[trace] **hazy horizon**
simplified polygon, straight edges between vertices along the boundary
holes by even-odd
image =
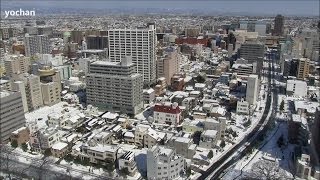
[[[8,8],[16,8],[20,7],[41,9],[42,8],[51,8],[55,9],[64,8],[84,9],[82,8],[95,9],[126,9],[130,8],[141,9],[155,8],[164,9],[174,9],[178,8],[182,10],[186,10],[193,9],[206,11],[232,13],[242,13],[247,12],[250,14],[276,15],[274,14],[293,15],[302,15],[319,16],[319,1],[315,0],[309,0],[303,1],[291,0],[283,1],[271,0],[267,1],[263,0],[244,0],[208,1],[202,0],[198,1],[184,0],[161,0],[163,1],[155,0],[138,0],[140,1],[132,0],[120,0],[116,1],[112,0],[108,0],[104,1],[100,0],[87,1],[83,0],[71,0],[65,1],[57,0],[53,1],[39,0],[33,0],[19,1],[11,0],[13,1],[1,0],[1,10],[5,10]]]

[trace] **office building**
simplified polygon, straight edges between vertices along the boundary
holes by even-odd
[[[8,77],[12,77],[14,78],[18,76],[15,76],[21,74],[29,72],[30,67],[30,58],[22,55],[10,55],[7,60],[6,59],[4,63],[5,65],[6,74]]]
[[[155,31],[156,33],[155,25],[149,25],[148,28],[126,29],[114,29],[108,31],[109,39],[109,57],[112,62],[120,62],[127,56],[132,56],[132,61],[136,67],[136,72],[142,75],[145,84],[149,84],[155,82],[156,78],[156,45],[157,41]]]
[[[293,80],[287,80],[286,88],[286,92],[288,96],[293,96],[306,97],[307,95],[307,83],[305,81]]]
[[[247,82],[246,99],[247,102],[251,105],[257,104],[256,103],[258,99],[259,89],[259,80],[257,75],[249,75]]]
[[[164,77],[165,77],[167,84],[171,84],[171,78],[174,74],[179,72],[179,63],[180,63],[178,55],[177,50],[173,48],[168,48],[164,50],[164,57],[161,57],[157,59],[157,78]]]
[[[185,161],[183,157],[179,155],[177,155],[175,150],[168,148],[156,145],[147,150],[147,178],[150,179],[174,179],[179,178],[182,173],[184,170],[185,165]]]
[[[310,59],[306,58],[299,58],[298,61],[298,67],[297,76],[296,74],[297,79],[303,80],[308,77],[309,73]]]
[[[284,60],[283,69],[283,76],[295,76],[295,78],[298,72],[298,62],[299,60],[295,58],[291,59],[286,59]]]
[[[3,66],[4,64],[6,53],[5,54],[5,49],[4,48],[0,46],[0,66]]]
[[[282,36],[284,31],[284,16],[280,15],[278,15],[275,17],[274,24],[274,28],[273,35],[278,36]]]
[[[134,115],[138,113],[142,109],[143,103],[143,80],[141,75],[136,72],[136,66],[132,62],[131,57],[126,57],[126,59],[122,59],[121,63],[116,62],[100,61],[90,62],[89,67],[89,72],[86,79],[87,83],[87,103],[95,105],[103,109],[106,109],[112,111],[130,114]]]
[[[238,77],[241,76],[249,76],[251,74],[256,73],[256,64],[238,64],[236,63],[232,65],[232,69],[234,73],[236,73]]]
[[[73,30],[75,31],[71,31],[70,38],[69,42],[72,43],[70,42],[76,43],[80,45],[82,45],[82,41],[84,40],[84,32],[79,30]]]
[[[310,59],[314,61],[318,59],[319,59],[320,45],[319,35],[319,31],[317,29],[313,29],[306,28],[302,29],[301,34],[299,34],[301,42],[301,50],[300,48],[301,54],[302,56]],[[318,54],[318,56],[315,55]]]
[[[240,58],[242,58],[249,61],[247,62],[249,63],[257,63],[256,70],[257,73],[259,73],[262,71],[264,52],[264,46],[262,43],[251,41],[246,41],[246,42],[242,44],[239,50],[240,56]]]
[[[49,39],[47,35],[32,35],[26,34],[24,39],[25,47],[25,53],[27,57],[33,56],[37,54],[37,53],[42,54],[49,54],[51,53],[49,43]]]
[[[1,144],[7,142],[10,137],[11,133],[25,125],[25,118],[23,108],[21,93],[20,92],[0,91],[0,99],[1,97],[0,104],[0,112],[1,116],[0,121],[0,142]]]
[[[256,59],[263,58],[264,56],[264,45],[262,43],[251,41],[246,41],[246,42],[242,44],[239,50],[240,52],[240,58],[242,58],[249,61],[249,63],[256,61],[258,60]]]
[[[87,49],[103,49],[108,48],[108,36],[100,36],[90,35],[86,37]]]
[[[0,38],[1,36],[3,40],[8,40],[8,39],[13,37],[17,37],[18,33],[18,29],[10,27],[1,27],[0,32]]]

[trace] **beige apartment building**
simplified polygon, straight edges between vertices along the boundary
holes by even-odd
[[[7,60],[4,61],[4,62],[6,73],[7,76],[10,77],[16,78],[19,74],[27,73],[30,69],[30,58],[23,55],[11,55],[13,56],[9,56]]]
[[[164,56],[157,59],[157,78],[164,77],[165,77],[167,84],[171,84],[171,78],[174,74],[179,72],[179,58],[178,54],[177,49],[172,48],[168,48],[164,50]]]
[[[25,74],[21,74],[19,80],[21,81],[17,81],[13,83],[13,85],[12,89],[21,92],[22,99],[24,110],[24,112],[31,111],[40,107],[43,106],[43,101],[41,89],[40,77],[35,75]]]
[[[41,89],[43,100],[43,104],[45,105],[49,105],[49,106],[57,103],[61,101],[61,91],[60,86],[58,82],[49,82],[47,83],[41,83]]]
[[[310,60],[311,59],[305,58],[300,58],[298,61],[298,68],[297,75],[297,79],[303,80],[308,77],[309,72]]]

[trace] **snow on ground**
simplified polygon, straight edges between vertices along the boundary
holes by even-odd
[[[91,172],[97,175],[101,175],[106,172],[107,171],[105,171],[101,168],[98,169],[91,166],[85,166],[71,162],[69,163],[64,160],[63,160],[59,163],[62,165],[66,165],[72,168],[73,169],[84,171]]]
[[[234,166],[222,179],[228,179],[241,178],[238,177],[243,169],[243,176],[250,171],[256,162],[263,160],[275,160],[279,163],[279,168],[283,169],[289,177],[292,177],[291,171],[293,166],[292,162],[290,159],[290,153],[293,152],[294,145],[287,144],[287,135],[288,127],[287,123],[282,120],[287,120],[287,114],[278,112],[276,115],[276,119],[281,120],[283,122],[278,121],[275,128],[268,132],[268,136],[264,142],[266,143],[261,150],[255,149],[252,153],[238,161]],[[277,144],[277,140],[283,135],[286,145],[283,149],[279,148]],[[291,97],[287,97],[283,95],[279,95],[279,102],[278,100],[279,106],[283,98],[286,103],[286,100],[291,99]],[[285,102],[285,111],[288,108]]]
[[[152,109],[150,107],[146,109],[142,112],[136,115],[135,118],[139,120],[148,120],[149,117],[152,117],[153,113]]]
[[[24,152],[21,148],[17,147],[19,148],[15,148],[13,151],[13,152],[21,155],[22,156],[26,156],[31,158],[35,158],[39,159],[43,157],[43,155],[36,152],[32,152],[28,151],[30,152]],[[10,144],[9,146],[11,146]]]

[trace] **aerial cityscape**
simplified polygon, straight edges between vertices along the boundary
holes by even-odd
[[[42,0],[1,0],[0,41],[0,179],[9,180],[119,180],[123,179],[136,180],[284,180],[320,180],[320,34],[319,0],[298,1],[294,0],[242,0],[236,1],[148,0],[92,0]]]

